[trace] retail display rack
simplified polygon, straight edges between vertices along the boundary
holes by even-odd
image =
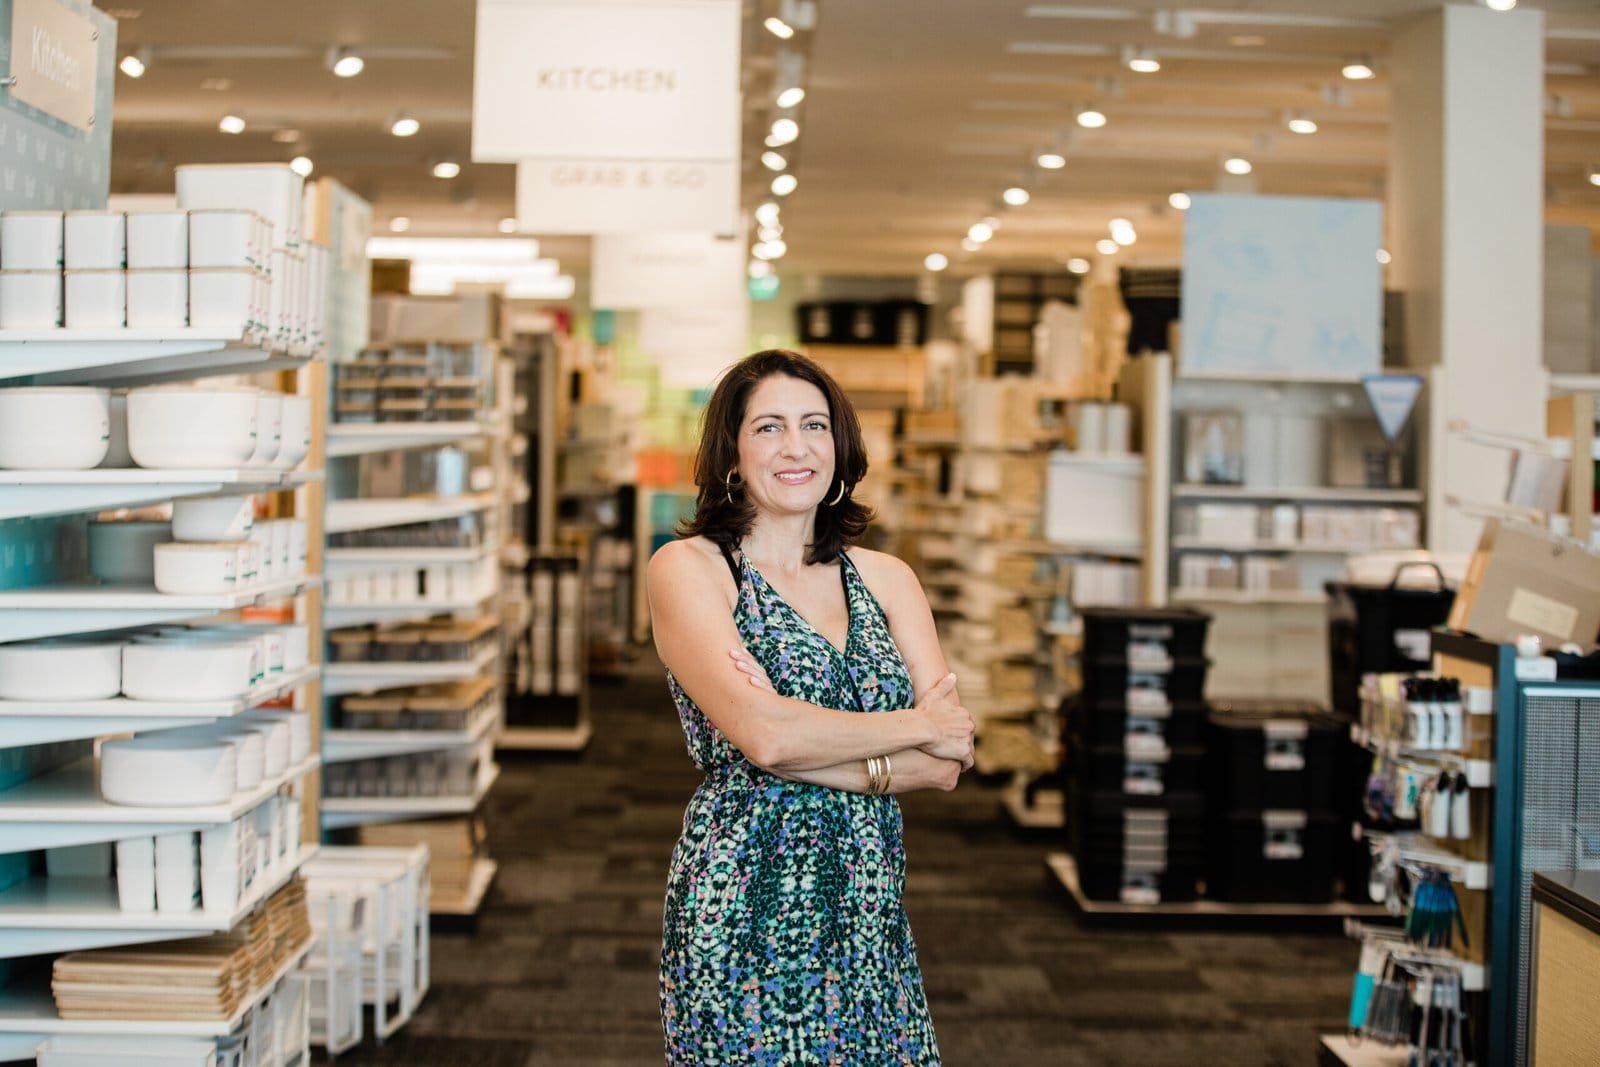
[[[430,865],[432,911],[442,914],[474,914],[496,869],[478,845],[476,814],[498,774],[492,751],[502,724],[502,663],[523,622],[502,603],[502,569],[512,509],[519,504],[519,480],[511,465],[512,368],[492,341],[416,341],[375,345],[335,370],[329,447],[333,462],[328,509],[327,606],[330,658],[326,674],[329,726],[322,742],[326,784],[321,826],[365,844],[389,846],[432,840],[441,848]],[[340,1030],[335,1007],[318,1014],[325,1035]]]
[[[294,972],[305,948],[281,958],[265,981],[254,981],[234,1010],[215,1014],[139,1012],[60,1013],[38,965],[61,953],[85,953],[73,960],[114,960],[94,951],[215,935],[251,936],[269,898],[281,899],[316,848],[297,844],[297,807],[315,822],[315,752],[220,803],[156,807],[115,804],[101,799],[96,738],[225,723],[262,704],[292,702],[296,716],[317,705],[320,671],[315,641],[306,666],[266,678],[241,697],[219,700],[0,700],[0,747],[7,749],[0,815],[0,958],[12,973],[0,1005],[0,1059],[31,1059],[44,1042],[63,1050],[111,1047],[131,1052],[175,1038],[203,1039],[228,1046],[249,1040],[272,1063],[306,1062],[303,986]],[[100,584],[85,577],[85,519],[94,514],[212,496],[254,495],[278,515],[298,514],[307,525],[308,548],[321,541],[320,511],[306,505],[321,476],[321,430],[313,419],[310,455],[298,472],[243,466],[226,469],[163,470],[138,468],[0,472],[0,543],[0,643],[97,633],[111,639],[140,628],[276,607],[276,617],[311,622],[321,581],[316,550],[308,550],[308,572],[225,594],[165,595],[146,583]],[[210,329],[0,331],[0,387],[92,385],[112,389],[280,370],[276,385],[310,398],[321,382],[320,343],[270,343]],[[124,909],[109,860],[115,842],[201,834],[260,819],[265,812],[280,849],[235,899],[151,910]],[[212,869],[201,859],[201,880]]]

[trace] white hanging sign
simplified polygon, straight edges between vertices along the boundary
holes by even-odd
[[[99,57],[99,32],[91,20],[54,0],[14,0],[11,13],[10,96],[84,131],[94,124]]]
[[[1362,376],[1362,385],[1383,434],[1390,443],[1395,443],[1407,423],[1424,384],[1423,377],[1413,374],[1372,374]]]
[[[614,309],[673,308],[720,308],[745,304],[745,261],[743,240],[710,236],[706,234],[598,234],[592,243],[590,300],[592,307]]]
[[[661,231],[733,234],[738,230],[738,162],[530,160],[517,164],[516,212],[519,231],[546,235],[628,233]]]
[[[740,117],[739,71],[741,12],[738,0],[477,0],[472,159],[478,162],[517,162],[528,160],[730,161],[737,158]]]
[[[656,362],[664,385],[677,388],[708,389],[725,369],[746,354],[749,322],[748,303],[718,308],[650,308],[639,313],[639,344],[644,353]]]

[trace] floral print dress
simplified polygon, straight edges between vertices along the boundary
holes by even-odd
[[[894,798],[846,792],[778,778],[752,765],[703,714],[668,672],[668,681],[693,760],[707,776],[688,806],[672,860],[666,896],[660,991],[668,1064],[872,1067],[931,1067],[940,1061],[913,940],[902,902],[905,865],[900,808]],[[912,685],[881,608],[846,555],[840,564],[850,617],[843,651],[819,634],[769,586],[742,554],[728,556],[740,585],[735,621],[743,641],[781,694],[833,709],[871,713],[912,706]]]

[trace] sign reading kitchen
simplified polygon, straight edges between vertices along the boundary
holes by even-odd
[[[53,0],[13,0],[10,56],[11,96],[82,131],[93,126],[99,63],[99,35],[93,21]]]
[[[737,160],[739,121],[739,54],[740,10],[738,0],[478,0],[472,158],[480,162],[519,162],[531,160],[727,163]]]

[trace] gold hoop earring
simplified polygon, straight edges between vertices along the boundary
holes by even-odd
[[[838,506],[843,500],[847,491],[847,486],[841,479],[839,490],[834,499],[827,502],[828,506]]]
[[[724,477],[726,502],[731,505],[735,503],[732,494],[732,490],[735,486],[731,479],[737,474],[737,468],[731,468]],[[743,481],[741,476],[738,485],[742,487]]]

